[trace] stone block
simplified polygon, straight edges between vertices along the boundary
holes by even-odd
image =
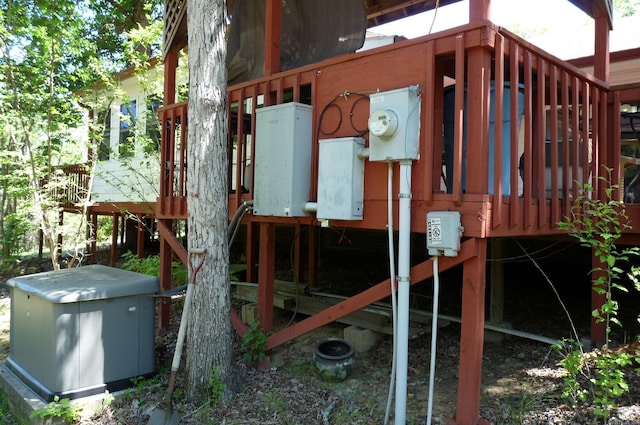
[[[357,353],[367,352],[372,347],[384,336],[384,334],[354,325],[344,328],[344,339],[345,339],[352,343]]]

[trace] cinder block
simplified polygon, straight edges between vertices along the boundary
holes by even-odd
[[[242,306],[241,316],[243,321],[247,324],[250,325],[257,320],[258,316],[257,310],[257,303],[247,303]]]
[[[382,333],[376,332],[369,329],[362,328],[354,325],[344,328],[344,338],[353,344],[357,353],[367,352],[372,347],[384,336]]]

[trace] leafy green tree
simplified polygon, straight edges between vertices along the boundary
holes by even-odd
[[[16,253],[31,228],[28,224],[37,224],[49,249],[54,267],[58,266],[58,235],[63,234],[77,246],[84,236],[84,224],[72,230],[61,228],[62,197],[73,184],[59,167],[64,164],[87,162],[88,146],[82,146],[71,130],[80,127],[84,112],[80,106],[80,93],[85,107],[90,108],[105,101],[100,94],[109,88],[112,71],[121,70],[129,63],[140,63],[154,49],[145,34],[152,33],[157,47],[162,24],[157,21],[161,0],[104,1],[100,0],[0,0],[0,143],[0,241],[2,254]],[[103,127],[95,116],[90,139],[101,140],[96,135]],[[86,207],[87,191],[68,201]],[[154,31],[144,31],[148,26]]]
[[[626,17],[631,16],[638,12],[640,9],[640,0],[614,0],[613,4],[615,9],[622,17]]]

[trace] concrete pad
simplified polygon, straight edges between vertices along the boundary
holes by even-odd
[[[32,419],[30,416],[32,412],[45,408],[49,404],[42,399],[11,371],[6,365],[5,361],[0,362],[0,391],[5,396],[12,414],[20,424],[47,425],[63,425],[67,423],[61,418],[47,418],[43,419],[36,417]],[[108,393],[72,400],[71,403],[77,405],[85,414],[90,415],[101,407],[106,396],[116,396],[116,394],[109,395]]]

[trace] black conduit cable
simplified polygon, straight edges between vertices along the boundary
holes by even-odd
[[[227,233],[229,245],[230,247],[232,245],[243,217],[253,206],[253,200],[249,200],[243,202],[237,209],[228,226]],[[160,294],[153,296],[156,297],[170,297],[184,293],[186,291],[188,283],[164,291]]]

